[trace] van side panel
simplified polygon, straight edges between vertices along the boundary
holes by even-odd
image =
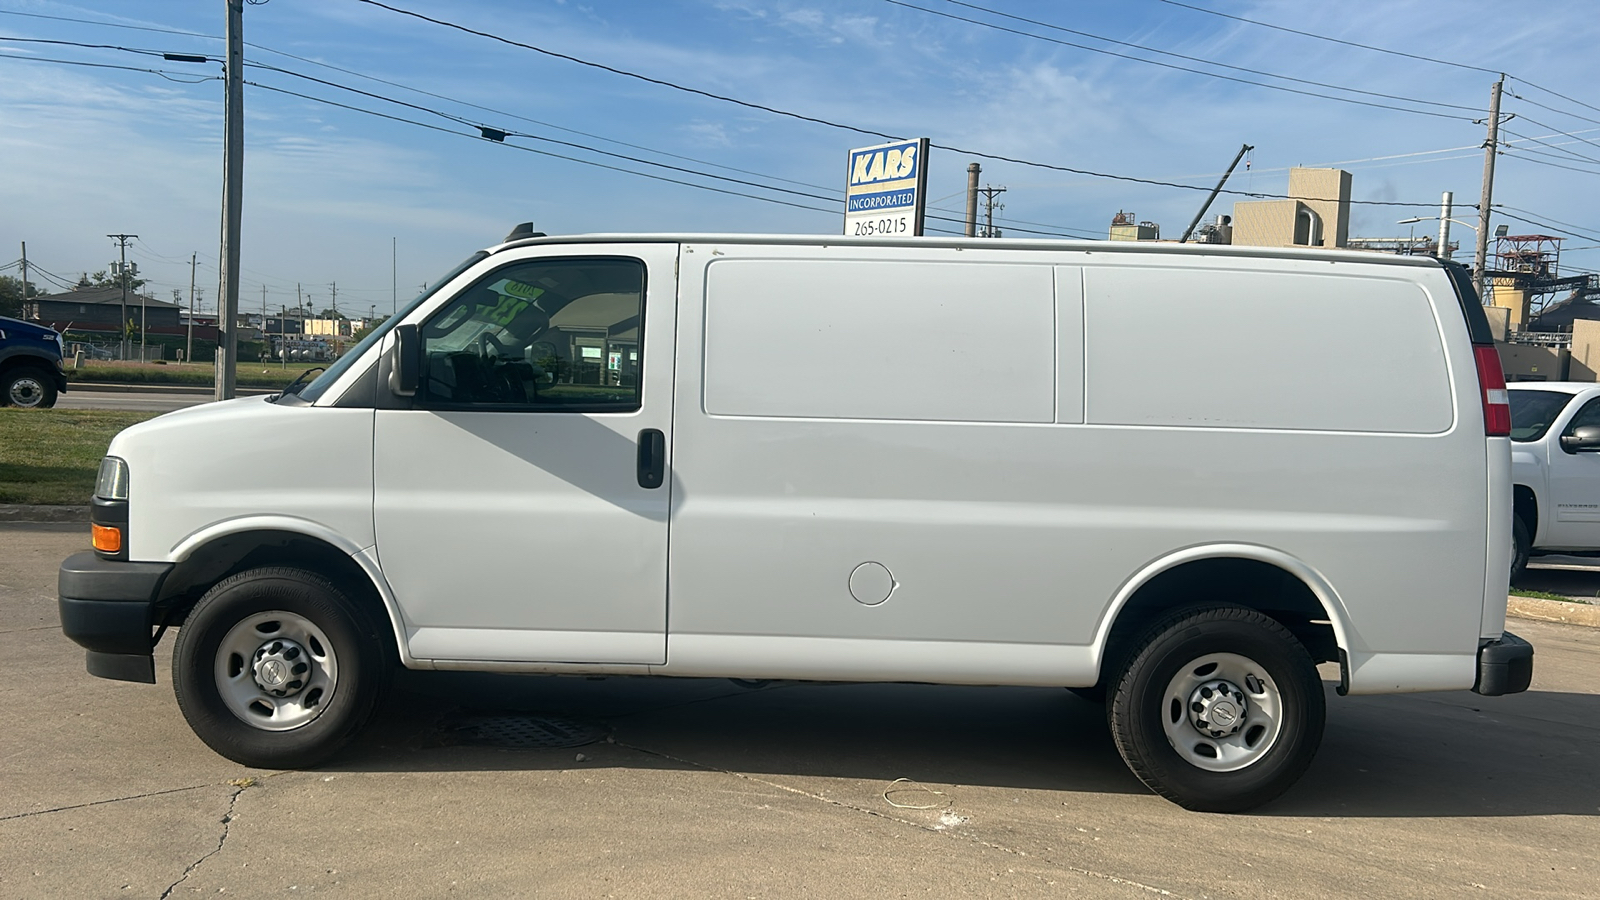
[[[1049,422],[1054,420],[1054,317],[1051,268],[1038,264],[799,259],[791,260],[718,259],[709,266],[704,318],[705,337],[704,408],[709,415],[985,422]]]
[[[1483,591],[1486,498],[1481,490],[1486,462],[1470,346],[1448,281],[1434,272],[1340,262],[1354,278],[1328,279],[1326,261],[1109,254],[1079,250],[1002,251],[851,245],[808,247],[730,244],[684,246],[681,280],[666,673],[799,677],[825,656],[836,676],[1084,685],[1096,680],[1097,635],[1114,599],[1134,575],[1186,548],[1218,543],[1257,544],[1301,561],[1329,585],[1346,631],[1354,691],[1471,686]],[[1279,368],[1297,359],[1340,368],[1301,375],[1263,367],[1258,374],[1324,390],[1317,422],[1285,395],[1255,424],[1179,420],[1191,406],[1210,416],[1232,403],[1203,391],[1262,390],[1239,378],[1240,358],[1282,336],[1242,315],[1242,309],[1278,310],[1252,290],[1241,307],[1224,292],[1186,293],[1185,285],[1213,266],[1255,275],[1302,274],[1350,314],[1313,316],[1315,337],[1288,335],[1309,345],[1272,357]],[[1383,303],[1410,307],[1385,321],[1415,380],[1390,397],[1362,375],[1340,394],[1319,384],[1353,368],[1391,365],[1350,345],[1330,358],[1315,342],[1341,343],[1343,331],[1375,329],[1363,292],[1344,298],[1330,283],[1371,287]],[[1162,294],[1207,308],[1156,318],[1124,316],[1100,285],[1134,285],[1143,269],[1159,272]],[[1072,370],[1086,358],[1087,424],[1075,424]],[[1211,341],[1225,325],[1231,342],[1201,354],[1181,346],[1185,334]],[[1054,369],[1037,363],[1036,331],[1055,336]],[[949,380],[939,358],[960,358],[966,380]],[[896,324],[923,314],[941,324],[919,331]],[[1134,379],[1148,402],[1103,380]],[[769,637],[753,655],[740,636]],[[898,397],[893,404],[872,399],[880,387]],[[1082,332],[1068,321],[1082,305]],[[1150,349],[1171,348],[1176,363]]]
[[[1091,337],[1088,344],[1089,420],[1092,424],[1255,428],[1434,434],[1450,429],[1455,412],[1438,329],[1428,295],[1412,280],[1392,277],[1350,277],[1329,273],[1268,271],[1214,266],[1103,266],[1087,272]],[[1128,337],[1136,335],[1141,354],[1130,353]]]

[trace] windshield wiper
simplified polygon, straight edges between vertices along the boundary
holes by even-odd
[[[304,386],[309,383],[306,380],[308,376],[314,373],[325,371],[325,367],[318,366],[307,369],[303,371],[285,388],[279,393],[279,397],[287,395],[297,395]]]

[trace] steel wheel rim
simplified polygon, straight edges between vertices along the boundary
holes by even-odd
[[[1259,761],[1276,745],[1283,731],[1284,705],[1281,691],[1263,666],[1247,657],[1230,653],[1209,653],[1196,658],[1177,669],[1163,692],[1160,707],[1161,722],[1169,743],[1185,762],[1211,772],[1239,771]],[[1215,692],[1218,682],[1234,686],[1243,697],[1243,705],[1200,696],[1206,688]],[[1239,721],[1213,722],[1202,717],[1211,711],[1223,718],[1227,705],[1243,706]],[[1197,719],[1212,727],[1202,729],[1197,723]]]
[[[38,405],[43,400],[44,392],[44,386],[40,381],[30,376],[24,376],[13,381],[9,388],[8,397],[12,405],[25,408],[30,408]]]
[[[302,727],[320,716],[334,697],[338,675],[338,661],[331,642],[319,627],[299,614],[276,610],[253,614],[234,625],[221,639],[214,661],[214,679],[223,703],[237,718],[256,729],[278,732]],[[296,671],[302,662],[305,671]]]

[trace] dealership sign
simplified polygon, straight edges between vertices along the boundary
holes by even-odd
[[[849,150],[844,231],[846,236],[922,236],[926,198],[928,138],[921,138]]]

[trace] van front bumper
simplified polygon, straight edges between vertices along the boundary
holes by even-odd
[[[1479,647],[1477,677],[1472,691],[1487,696],[1497,696],[1526,691],[1531,684],[1534,650],[1530,643],[1508,631],[1503,633],[1501,639],[1485,643]]]
[[[174,564],[105,560],[90,550],[72,555],[61,564],[58,575],[58,602],[63,634],[86,649],[86,668],[90,674],[107,679],[155,683],[153,648],[159,632],[152,634],[156,602],[162,582]]]

